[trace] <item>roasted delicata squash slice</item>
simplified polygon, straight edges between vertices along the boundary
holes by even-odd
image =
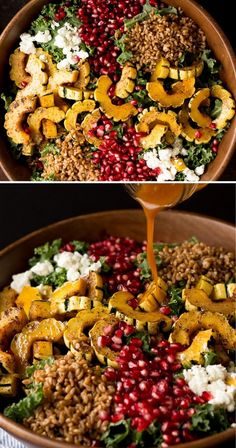
[[[48,81],[47,89],[53,91],[57,91],[60,85],[73,84],[77,81],[78,75],[78,71],[76,70],[72,71],[64,70],[66,69],[60,70],[56,69],[50,77]]]
[[[55,102],[54,93],[52,92],[46,92],[45,94],[40,97],[39,98],[40,106],[46,108],[53,107],[55,106]]]
[[[81,60],[78,65],[79,72],[78,74],[78,78],[74,85],[77,88],[82,90],[86,88],[90,81],[90,66],[88,61],[86,60]]]
[[[171,327],[171,319],[158,311],[146,312],[134,309],[128,304],[134,297],[130,292],[121,291],[114,294],[109,301],[109,309],[111,313],[116,313],[116,317],[126,321],[131,324],[135,325],[138,330],[143,330],[146,326],[150,334],[157,334],[159,325],[163,325],[162,326],[163,331],[169,331]]]
[[[117,82],[115,90],[115,95],[118,97],[123,99],[128,97],[130,93],[132,93],[134,89],[135,85],[134,79],[135,80],[137,76],[137,71],[131,63],[126,63],[122,70],[121,79]]]
[[[115,361],[118,355],[117,352],[113,351],[108,347],[101,347],[99,344],[99,337],[104,334],[104,329],[109,326],[114,327],[119,323],[119,319],[112,315],[109,316],[104,318],[105,319],[97,321],[90,331],[89,334],[91,340],[91,344],[98,359],[102,364],[106,364],[115,368],[117,368],[119,364]]]
[[[17,297],[17,295],[16,291],[9,287],[5,287],[1,292],[0,290],[0,313],[3,311],[5,311],[11,307],[15,305],[15,301]]]
[[[205,292],[205,291],[193,288],[194,289],[183,289],[182,293],[182,297],[185,302],[185,308],[190,311],[193,310],[205,310],[213,312],[221,313],[229,319],[235,318],[236,310],[236,303],[231,299],[227,299],[219,301],[214,301],[209,298]]]
[[[37,102],[37,97],[22,97],[24,98],[19,98],[13,101],[10,106],[5,116],[5,121],[4,126],[7,132],[8,137],[16,144],[20,144],[27,145],[30,141],[30,135],[24,130],[23,125],[27,115],[35,111]]]
[[[30,361],[31,355],[31,349],[34,342],[39,341],[59,342],[62,338],[65,327],[65,324],[53,318],[48,318],[50,319],[45,319],[40,322],[38,321],[31,322],[23,328],[22,332],[15,335],[11,343],[11,350],[16,360],[16,365],[20,373],[26,366]]]
[[[7,398],[11,397],[15,397],[18,393],[19,379],[17,375],[11,374],[7,374],[5,375],[0,375],[0,395],[2,395]]]
[[[147,136],[141,138],[140,141],[142,148],[146,150],[150,148],[154,148],[159,144],[160,144],[163,137],[167,131],[168,129],[168,127],[162,124],[156,124]]]
[[[33,300],[30,306],[29,313],[29,319],[32,320],[39,320],[46,319],[50,317],[51,317],[51,305],[50,301],[42,300]]]
[[[101,275],[95,272],[90,272],[89,275],[87,282],[88,282],[88,297],[93,300],[102,301],[103,297],[103,281]]]
[[[185,80],[191,78],[195,78],[200,76],[202,72],[204,67],[204,61],[200,61],[195,63],[192,66],[180,68],[178,67],[170,67],[168,76],[173,79],[180,80]]]
[[[58,93],[54,93],[55,106],[59,107],[59,109],[63,110],[65,113],[69,110],[70,106],[67,102],[58,95]]]
[[[89,310],[85,310],[79,311],[76,317],[69,320],[67,324],[66,330],[64,332],[64,341],[67,347],[70,348],[72,343],[76,340],[80,339],[81,337],[85,336],[85,330],[92,327],[98,320],[102,319],[107,316],[108,312],[108,307],[100,307]]]
[[[97,147],[101,146],[102,140],[92,135],[90,135],[90,132],[98,122],[101,117],[101,114],[99,109],[95,109],[89,114],[87,114],[81,124],[81,129],[82,127],[84,136],[88,142]]]
[[[11,340],[15,334],[21,331],[28,321],[25,311],[22,308],[12,307],[7,310],[2,312],[0,315],[0,348],[3,350],[8,349]]]
[[[167,59],[163,58],[161,58],[157,63],[155,68],[151,75],[150,81],[153,82],[157,81],[159,79],[164,79],[168,77],[169,76],[169,72],[170,64]]]
[[[38,144],[42,141],[43,137],[41,132],[40,129],[42,120],[46,119],[51,121],[55,123],[58,123],[62,121],[65,117],[65,113],[57,107],[53,107],[47,108],[40,107],[36,109],[34,113],[29,116],[27,121],[30,129],[31,136],[33,141]]]
[[[212,280],[211,280],[207,277],[203,275],[199,278],[199,279],[196,285],[196,289],[198,289],[202,290],[206,293],[208,297],[210,296],[213,290],[213,284]]]
[[[21,292],[18,296],[16,300],[16,305],[19,307],[23,308],[27,317],[29,318],[29,312],[32,302],[36,300],[41,300],[41,294],[38,289],[38,288],[30,286],[26,286],[25,285]]]
[[[203,366],[204,362],[204,358],[203,355],[209,351],[208,346],[213,334],[213,330],[212,329],[208,329],[208,330],[199,331],[193,339],[193,340],[190,346],[185,350],[179,354],[179,358],[184,367],[189,367],[193,363],[202,364]]]
[[[51,341],[37,341],[33,343],[33,363],[36,363],[40,361],[48,358],[53,356],[53,345]]]
[[[214,339],[221,343],[223,347],[229,350],[235,350],[236,338],[236,332],[234,328],[230,326],[228,322],[226,317],[222,314],[218,313],[214,313],[209,311],[202,312],[198,311],[191,311],[182,314],[179,318],[174,325],[174,329],[169,339],[173,342],[177,342],[183,345],[189,346],[191,343],[192,336],[201,330],[206,329],[212,329]]]
[[[166,301],[166,297],[167,285],[159,276],[158,281],[158,283],[154,282],[155,281],[151,282],[146,291],[138,296],[139,302],[139,307],[143,310],[149,312],[151,312],[159,309],[161,305],[163,305]]]
[[[93,92],[88,90],[82,90],[78,88],[74,87],[63,86],[59,86],[58,90],[58,94],[61,98],[65,98],[69,100],[80,101],[85,99],[89,99],[92,95],[93,97]]]
[[[160,124],[168,126],[170,131],[177,137],[181,134],[181,126],[178,124],[177,119],[178,117],[176,113],[172,111],[164,112],[160,112],[156,107],[151,107],[149,110],[145,109],[139,117],[139,122],[136,126],[137,132],[142,132],[149,133],[150,129],[152,129],[155,124]]]
[[[208,88],[204,88],[197,91],[190,100],[188,105],[190,118],[199,126],[204,128],[205,127],[209,127],[212,122],[212,121],[211,117],[200,110],[200,109],[202,105],[210,96],[210,89]]]
[[[235,113],[235,101],[234,101],[230,92],[225,89],[220,85],[213,85],[211,88],[211,96],[212,96],[221,100],[222,102],[222,107],[220,115],[213,121],[217,127],[217,129],[221,129],[225,128],[229,120],[230,120],[234,117]]]
[[[31,79],[31,75],[30,74],[26,72],[26,68],[28,57],[29,56],[22,52],[18,49],[16,49],[14,53],[10,56],[9,63],[11,67],[10,74],[10,79],[15,82],[16,86],[21,89],[25,87],[26,87],[26,85],[30,83]]]
[[[14,373],[15,371],[16,366],[15,365],[15,361],[14,357],[11,353],[7,352],[4,352],[0,350],[0,374],[3,373]]]
[[[51,312],[56,315],[57,309],[57,304],[59,303],[63,303],[71,297],[74,296],[84,296],[86,291],[86,281],[82,278],[73,282],[67,282],[61,286],[62,287],[56,289],[53,293],[50,299],[51,305]]]
[[[216,135],[216,131],[212,129],[208,128],[199,128],[197,129],[192,127],[189,120],[190,119],[188,111],[186,107],[184,106],[179,113],[179,120],[182,126],[182,130],[181,133],[184,138],[189,141],[195,141],[196,144],[208,143],[211,139],[212,137]]]
[[[114,105],[111,100],[108,94],[109,89],[112,84],[112,80],[106,75],[102,75],[98,80],[97,87],[94,93],[95,100],[99,102],[100,108],[108,118],[113,118],[114,121],[122,121],[122,122],[126,121],[131,117],[137,115],[138,111],[131,103],[126,103],[122,105]]]
[[[17,94],[16,99],[30,96],[34,95],[41,96],[45,92],[47,88],[48,76],[45,70],[46,67],[44,62],[43,62],[34,54],[30,54],[26,67],[26,72],[31,75],[31,80],[24,89],[20,90]]]
[[[149,97],[154,101],[158,102],[162,106],[167,108],[170,107],[178,107],[182,105],[187,98],[191,98],[195,91],[195,78],[190,78],[185,80],[174,83],[170,92],[167,92],[164,87],[163,82],[159,81],[159,80],[152,82],[147,83],[146,88],[148,92]]]
[[[47,119],[43,119],[42,122],[42,129],[43,135],[44,135],[46,139],[54,139],[56,138],[58,134],[57,129],[57,125],[52,121]]]
[[[88,309],[89,311],[94,306],[93,302],[89,297],[85,296],[72,296],[65,300],[58,302],[54,302],[53,305],[53,314],[56,315],[72,317],[80,310]]]
[[[74,103],[72,107],[67,111],[66,116],[64,124],[67,131],[76,130],[77,126],[77,121],[78,115],[84,112],[90,112],[94,110],[95,106],[95,101],[91,100],[83,100],[85,101],[81,101]]]

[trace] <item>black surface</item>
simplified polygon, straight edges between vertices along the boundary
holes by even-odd
[[[2,248],[11,242],[32,231],[57,221],[77,215],[107,210],[134,208],[139,206],[126,192],[122,185],[108,185],[100,184],[96,185],[74,184],[52,184],[48,185],[42,184],[2,184],[0,187],[0,204],[1,208],[0,223],[0,248]],[[211,184],[201,191],[194,195],[187,201],[178,206],[179,209],[186,210],[214,217],[234,223],[235,221],[235,184]]]

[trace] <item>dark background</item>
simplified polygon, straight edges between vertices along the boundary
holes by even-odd
[[[50,184],[50,186],[45,184],[8,184],[0,185],[1,204],[0,227],[0,248],[2,248],[25,234],[54,222],[77,215],[106,210],[134,208],[140,207],[127,193],[122,185],[118,184]],[[235,221],[235,184],[212,184],[195,194],[188,200],[177,207],[179,209],[186,210],[218,218],[234,223]]]
[[[197,2],[203,6],[214,18],[219,24],[231,42],[234,48],[236,48],[235,20],[235,2],[231,0],[228,2],[220,0],[198,0]],[[15,14],[23,5],[28,2],[25,0],[0,0],[0,33]],[[236,154],[235,154],[227,168],[223,174],[221,178],[222,181],[235,181],[236,161]],[[6,180],[5,176],[0,171],[0,180]]]

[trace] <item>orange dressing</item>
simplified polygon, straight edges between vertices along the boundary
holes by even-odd
[[[140,184],[136,192],[135,198],[142,206],[146,217],[147,225],[147,259],[152,275],[153,280],[157,282],[158,278],[157,265],[156,267],[155,255],[153,249],[154,236],[155,218],[164,208],[169,208],[188,198],[197,190],[205,186],[200,184],[185,184]]]

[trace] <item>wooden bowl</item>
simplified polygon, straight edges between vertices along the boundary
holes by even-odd
[[[203,30],[207,37],[208,44],[222,65],[221,78],[236,99],[236,65],[234,53],[228,40],[221,29],[213,19],[202,7],[192,0],[165,0],[168,4],[181,7],[187,16],[191,17]],[[19,11],[6,28],[0,37],[0,58],[1,62],[0,69],[0,91],[5,89],[7,90],[9,75],[9,67],[8,63],[10,54],[18,44],[20,34],[28,29],[31,23],[37,16],[44,5],[53,0],[31,0]],[[219,148],[219,151],[214,161],[210,163],[206,171],[201,180],[206,181],[217,180],[221,175],[232,157],[236,143],[236,115],[233,121]],[[24,181],[30,179],[30,170],[24,165],[15,160],[11,153],[4,129],[4,132],[0,132],[0,165],[7,179],[15,181]],[[3,128],[3,117],[1,117],[0,124],[0,129]]]
[[[12,274],[23,271],[27,268],[27,260],[32,254],[34,247],[59,237],[68,242],[74,239],[93,241],[98,240],[109,234],[117,236],[129,236],[140,241],[146,239],[145,219],[142,210],[127,210],[121,211],[104,212],[81,216],[56,223],[34,232],[12,244],[0,252],[0,288],[10,282]],[[174,242],[180,242],[194,235],[200,240],[210,245],[221,246],[233,251],[235,247],[235,238],[234,227],[224,222],[215,220],[190,213],[174,211],[165,211],[160,214],[157,221],[155,236],[155,241]],[[41,437],[19,425],[0,414],[0,426],[25,445],[32,448],[78,448],[78,446],[54,441],[47,438]],[[176,448],[203,448],[218,447],[223,443],[229,448],[234,436],[234,429],[229,429],[223,433],[205,438],[195,442],[176,445]]]

